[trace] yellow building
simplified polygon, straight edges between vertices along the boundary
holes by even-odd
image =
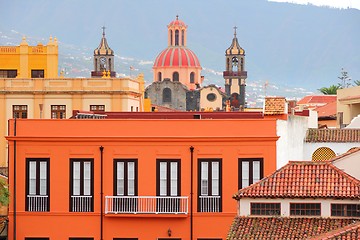
[[[340,127],[346,126],[346,125],[350,124],[351,120],[360,115],[360,86],[356,86],[354,87],[346,88],[337,90],[337,126]]]
[[[22,41],[19,46],[0,46],[0,78],[53,78],[58,76],[58,46],[57,39],[50,37],[48,44],[44,45],[40,43],[36,46],[29,46],[24,36]]]
[[[110,71],[104,71],[102,77],[84,78],[65,78],[57,76],[58,59],[57,46],[56,40],[51,39],[47,46],[39,45],[35,47],[29,47],[24,39],[19,47],[0,47],[0,68],[3,74],[8,74],[0,76],[0,166],[7,166],[7,144],[3,136],[7,134],[7,125],[8,119],[15,118],[45,118],[60,119],[72,117],[72,110],[103,111],[143,111],[144,80],[143,73],[134,78],[119,78],[111,77]],[[34,70],[43,70],[44,76],[40,78],[31,75]],[[11,75],[11,70],[16,70],[17,74]],[[28,56],[24,57],[21,53],[26,52]],[[42,52],[43,54],[37,53],[35,51]],[[13,54],[8,53],[13,51]]]

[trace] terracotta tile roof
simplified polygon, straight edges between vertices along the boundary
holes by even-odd
[[[237,216],[233,221],[227,237],[228,240],[240,240],[244,239],[248,240],[271,239],[278,240],[306,239],[344,227],[359,221],[359,219],[352,219],[320,218],[302,218],[268,217],[241,217]]]
[[[291,161],[286,165],[267,177],[258,182],[238,191],[238,195],[234,196],[235,200],[246,197],[255,198],[325,198],[360,199],[360,181],[339,169],[329,162],[325,162],[295,161]]]
[[[306,142],[360,142],[360,129],[308,129],[306,134],[305,141]]]
[[[286,101],[284,97],[266,97],[265,100],[265,105],[264,114],[267,115],[273,115],[284,114],[285,112],[285,107]]]
[[[328,103],[326,105],[315,108],[314,110],[318,112],[318,116],[319,118],[324,117],[336,117],[337,111],[337,105],[336,101],[332,101],[334,102]]]
[[[297,102],[298,105],[307,105],[307,104],[311,105],[322,104],[329,103],[335,101],[336,101],[337,97],[336,95],[309,95],[311,96],[306,96]]]
[[[310,238],[312,240],[359,240],[360,238],[360,222],[355,222],[357,223],[351,224],[346,226],[332,231],[327,233],[322,234],[316,237]]]
[[[349,155],[353,154],[357,152],[360,152],[360,147],[356,147],[352,148],[345,153],[344,153],[333,158],[326,161],[333,162]]]

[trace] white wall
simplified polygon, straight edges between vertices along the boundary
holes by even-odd
[[[327,147],[331,149],[335,152],[336,155],[338,155],[342,154],[346,152],[350,149],[354,147],[360,147],[360,142],[344,142],[346,143],[340,142],[320,142],[318,143],[304,143],[304,160],[310,160],[312,159],[312,155],[314,152],[316,150],[321,147]]]
[[[343,157],[339,159],[334,161],[333,164],[334,165],[348,174],[360,180],[360,150],[349,155]]]
[[[238,202],[240,211],[239,212],[239,216],[250,216],[250,203],[281,203],[281,217],[290,217],[290,203],[321,203],[321,217],[331,217],[331,203],[338,204],[359,204],[359,200],[349,200],[345,199],[339,200],[314,198],[296,199],[292,199],[288,198],[284,199],[278,198],[274,199],[262,198],[258,198],[254,199],[250,198],[243,198]]]
[[[304,153],[303,155],[304,150],[303,145],[304,147],[304,140],[309,123],[309,118],[301,116],[289,115],[287,120],[277,120],[277,134],[279,138],[277,142],[277,169],[278,169],[287,164],[289,160],[304,160]]]

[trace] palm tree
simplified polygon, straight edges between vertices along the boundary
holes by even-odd
[[[355,87],[356,86],[360,86],[360,80],[354,80]]]
[[[338,86],[336,85],[332,85],[329,87],[323,87],[319,89],[318,90],[322,93],[326,95],[335,95],[337,94],[337,90],[341,88],[338,84]]]

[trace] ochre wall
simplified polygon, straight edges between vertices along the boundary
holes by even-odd
[[[113,196],[113,160],[117,158],[138,158],[138,196],[156,196],[156,159],[181,159],[181,196],[190,197],[190,146],[194,146],[193,177],[193,203],[194,221],[193,238],[225,238],[236,212],[236,201],[231,197],[238,190],[238,158],[264,158],[264,177],[276,170],[276,120],[270,119],[202,119],[172,120],[166,119],[80,120],[17,119],[16,136],[14,138],[14,120],[10,122],[9,151],[10,186],[9,239],[13,239],[14,201],[14,187],[13,170],[17,172],[16,186],[17,228],[17,240],[26,237],[50,237],[50,239],[68,239],[68,237],[92,237],[100,239],[100,146],[104,146],[103,167],[104,196]],[[111,239],[115,237],[128,238],[136,238],[143,240],[165,238],[170,227],[173,238],[190,239],[190,214],[105,214],[104,219],[104,239]],[[77,213],[69,212],[69,158],[94,158],[94,213]],[[50,158],[50,212],[25,212],[25,158]],[[198,158],[220,158],[222,162],[222,213],[197,213],[198,179]],[[14,169],[14,144],[13,140],[17,140],[16,153],[16,169]]]

